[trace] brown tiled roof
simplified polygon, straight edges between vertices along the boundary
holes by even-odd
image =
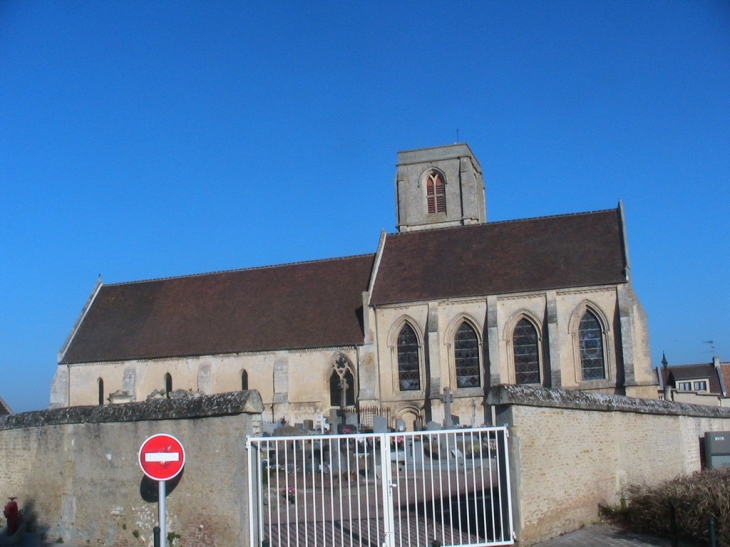
[[[362,317],[362,293],[368,286],[374,255],[359,256],[270,267],[102,286],[61,359],[60,363],[72,363],[227,353],[262,350],[311,348],[361,344],[363,340]]]
[[[462,227],[400,233],[387,236],[371,300],[374,305],[427,300],[620,283],[626,282],[620,211],[614,209],[598,212],[491,223]]]
[[[730,392],[730,363],[720,363],[719,369],[726,392]]]

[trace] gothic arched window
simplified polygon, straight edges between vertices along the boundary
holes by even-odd
[[[515,372],[515,379],[517,384],[540,384],[540,368],[539,339],[537,331],[534,325],[528,320],[524,318],[517,323],[513,333],[513,349]]]
[[[102,378],[98,378],[98,404],[103,406],[104,402],[104,382]]]
[[[419,346],[417,337],[412,327],[406,323],[402,328],[398,336],[397,343],[397,353],[398,369],[399,387],[401,391],[416,391],[420,390],[419,351]]]
[[[345,406],[355,406],[355,380],[348,360],[340,354],[335,360],[332,373],[330,377],[330,405],[333,407],[341,407],[343,388],[345,393]]]
[[[582,317],[579,325],[578,334],[582,379],[589,380],[605,379],[604,349],[603,344],[603,333],[601,324],[595,314],[587,310]]]
[[[440,172],[434,170],[429,172],[426,178],[426,186],[428,213],[446,213],[445,187],[445,182],[443,176]]]
[[[479,356],[479,346],[477,334],[472,326],[465,322],[458,328],[454,342],[455,367],[456,369],[457,387],[461,388],[480,387]]]
[[[249,389],[248,384],[248,374],[246,370],[245,369],[241,371],[241,388],[244,392],[245,391]]]

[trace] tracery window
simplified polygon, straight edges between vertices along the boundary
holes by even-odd
[[[427,175],[426,182],[427,197],[428,213],[446,213],[445,184],[443,176],[440,172],[434,170]]]
[[[345,406],[355,406],[355,380],[348,360],[344,356],[340,355],[334,360],[333,371],[330,377],[330,405],[333,407],[341,407],[343,388],[345,393]]]
[[[538,334],[534,325],[528,319],[524,318],[517,323],[513,333],[513,350],[515,370],[515,379],[517,384],[540,384],[540,369],[539,340]]]
[[[455,363],[457,383],[458,388],[480,387],[479,358],[479,346],[477,334],[472,326],[465,322],[459,328],[455,336],[454,345]]]
[[[582,380],[590,380],[605,379],[603,336],[601,325],[595,314],[590,311],[586,311],[580,322],[578,334],[582,376]]]
[[[419,354],[419,346],[417,337],[412,327],[406,323],[401,330],[398,336],[397,345],[397,355],[398,367],[399,387],[401,391],[416,391],[420,390]]]

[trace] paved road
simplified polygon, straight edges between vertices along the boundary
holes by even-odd
[[[672,542],[668,539],[625,532],[618,528],[607,524],[598,524],[553,539],[539,544],[534,547],[670,547]],[[689,545],[680,541],[679,547],[689,547]]]

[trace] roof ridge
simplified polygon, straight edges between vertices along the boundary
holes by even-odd
[[[588,215],[602,213],[617,212],[615,208],[597,210],[572,213],[567,213],[541,216],[502,220],[496,221],[488,221],[483,223],[443,227],[416,230],[404,232],[387,233],[387,236],[404,235],[427,232],[452,230],[456,229],[473,228],[480,226],[485,226],[499,224],[503,224],[527,221],[548,219]]]
[[[320,259],[284,263],[271,265],[257,266],[245,268],[241,268],[226,270],[220,270],[209,272],[154,278],[123,282],[113,283],[105,283],[104,286],[118,286],[169,280],[196,277],[201,277],[211,275],[268,269],[282,267],[306,264],[344,260],[374,256],[375,253],[364,253],[362,254]]]

